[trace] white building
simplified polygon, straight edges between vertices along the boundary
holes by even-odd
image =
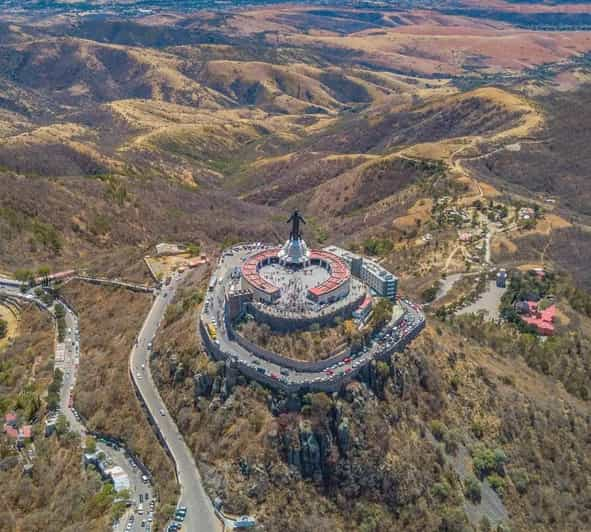
[[[398,282],[398,278],[374,261],[353,253],[337,246],[329,246],[324,249],[335,254],[347,262],[352,274],[359,278],[365,284],[378,296],[385,297],[394,300],[396,297]]]
[[[119,492],[123,490],[129,490],[131,486],[130,481],[128,476],[120,466],[114,466],[106,471],[107,474],[112,481],[116,492]]]

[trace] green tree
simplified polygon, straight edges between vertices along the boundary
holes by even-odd
[[[96,445],[96,440],[93,436],[89,435],[86,437],[85,444],[85,451],[88,453],[95,453],[97,448]]]
[[[188,253],[192,256],[196,256],[200,255],[201,251],[201,244],[198,242],[192,242],[188,244],[187,243],[186,248]]]
[[[50,274],[50,268],[47,266],[40,266],[37,270],[37,276],[46,279]]]
[[[431,491],[433,496],[440,501],[445,501],[449,497],[450,491],[450,487],[448,483],[444,480],[443,482],[438,482],[434,484]]]
[[[439,532],[466,532],[470,530],[467,518],[463,511],[459,508],[447,508],[443,513],[441,522],[439,526]]]
[[[500,495],[504,494],[505,486],[505,480],[501,476],[496,473],[494,473],[486,477],[492,489],[496,491]]]
[[[447,432],[447,428],[445,424],[438,420],[433,420],[429,423],[429,427],[435,439],[439,441],[443,441],[445,437]]]
[[[30,284],[34,279],[34,275],[32,271],[27,269],[17,269],[15,273],[15,278],[19,281]]]
[[[371,321],[372,328],[375,330],[382,328],[391,318],[392,316],[393,305],[391,301],[385,298],[380,298],[374,306]]]
[[[390,373],[390,368],[388,364],[386,362],[382,361],[378,361],[376,365],[376,371],[380,378],[383,380],[387,379]]]
[[[65,415],[61,414],[57,417],[56,424],[56,433],[60,436],[61,436],[67,433],[69,429],[69,423]]]
[[[0,339],[1,339],[5,338],[8,332],[8,322],[5,320],[1,318],[0,319]]]

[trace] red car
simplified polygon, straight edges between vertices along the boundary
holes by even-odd
[[[348,367],[346,368],[345,369],[345,373],[348,374],[353,370],[349,367]]]
[[[273,379],[278,380],[279,376],[275,373],[272,373],[271,376]]]
[[[351,357],[347,357],[343,359],[343,363],[344,362],[347,364],[351,362]]]
[[[331,375],[335,374],[334,373],[334,371],[329,368],[328,368],[324,370],[326,374]]]

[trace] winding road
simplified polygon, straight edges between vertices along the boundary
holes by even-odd
[[[211,501],[205,492],[194,458],[167,409],[152,378],[149,361],[150,351],[149,345],[152,341],[178,285],[183,277],[175,274],[169,286],[165,286],[157,293],[152,306],[144,322],[136,343],[131,351],[129,365],[134,384],[174,460],[181,492],[179,505],[188,507],[188,511],[182,529],[191,532],[218,532],[222,530],[222,525],[216,515]],[[82,436],[87,432],[68,407],[70,388],[75,381],[75,374],[79,351],[76,346],[78,323],[75,314],[67,308],[66,317],[67,336],[66,343],[65,376],[60,399],[62,409],[73,429],[79,431]],[[21,282],[0,278],[0,292],[20,296],[33,302],[33,297],[20,293]],[[136,519],[134,526],[139,526],[140,520]],[[119,459],[114,459],[114,463],[120,463]],[[135,486],[133,474],[130,478]]]
[[[182,529],[191,532],[215,532],[223,529],[216,515],[211,501],[205,491],[193,456],[166,407],[153,380],[150,369],[150,345],[163,318],[167,307],[173,297],[182,276],[175,275],[170,284],[159,291],[141,329],[137,341],[130,354],[130,371],[134,382],[152,419],[174,460],[181,492],[179,504],[189,509]]]

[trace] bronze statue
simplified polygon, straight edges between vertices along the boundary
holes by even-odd
[[[306,224],[304,218],[300,215],[298,210],[296,209],[289,219],[288,219],[286,223],[292,223],[292,228],[290,234],[290,240],[297,240],[301,239],[300,222]]]

